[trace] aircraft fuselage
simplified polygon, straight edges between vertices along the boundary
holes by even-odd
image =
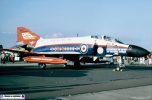
[[[81,37],[65,38],[47,39],[42,39],[38,40],[34,49],[33,48],[33,52],[49,54],[68,54],[70,55],[71,54],[87,56],[98,56],[115,55],[127,55],[127,50],[129,46],[129,45],[121,43],[119,43],[116,41],[111,39],[107,40],[103,37],[97,37],[89,36],[87,37]]]

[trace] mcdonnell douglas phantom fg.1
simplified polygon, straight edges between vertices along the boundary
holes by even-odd
[[[30,50],[28,46],[23,46],[28,52],[26,52],[20,51],[24,61],[34,63],[38,63],[39,67],[44,68],[46,67],[46,64],[63,64],[67,65],[68,62],[71,61],[74,63],[74,68],[79,68],[81,62],[86,63],[102,63],[102,59],[103,57],[107,57],[120,56],[121,60],[117,69],[120,70],[124,65],[123,56],[134,57],[143,57],[149,54],[150,52],[143,48],[135,45],[131,45],[125,44],[116,39],[106,36],[98,36],[92,35],[94,36],[77,37],[65,38],[60,38],[44,39],[39,36],[28,29],[24,27],[17,27],[17,42],[21,42],[25,45],[26,45],[30,46]],[[15,52],[15,51],[19,52],[18,50],[12,49],[10,50]]]

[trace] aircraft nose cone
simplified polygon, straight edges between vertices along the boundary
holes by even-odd
[[[149,54],[150,54],[150,52],[143,48],[138,46],[133,45],[129,45],[127,52],[127,55],[131,57],[143,57]]]

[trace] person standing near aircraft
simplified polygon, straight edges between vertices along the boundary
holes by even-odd
[[[5,64],[6,56],[5,52],[2,52],[1,57],[1,63]]]
[[[14,63],[14,57],[15,59],[14,54],[13,54],[8,57],[10,57],[10,61]]]

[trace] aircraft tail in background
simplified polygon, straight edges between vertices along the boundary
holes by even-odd
[[[39,36],[28,29],[24,27],[17,27],[17,42],[23,42],[23,44],[27,44],[33,47],[35,47],[36,43],[40,38],[40,36]]]
[[[2,51],[3,47],[3,45],[0,45],[0,51]]]

